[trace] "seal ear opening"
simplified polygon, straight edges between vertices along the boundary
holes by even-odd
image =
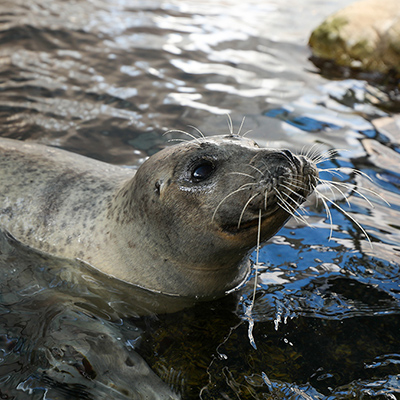
[[[161,187],[161,186],[163,182],[160,180],[159,180],[155,182],[155,188],[154,190],[158,197],[159,195],[160,197]]]

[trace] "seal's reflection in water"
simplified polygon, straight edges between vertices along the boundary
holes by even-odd
[[[143,397],[147,399],[174,399],[179,398],[148,366],[144,360],[135,352],[135,343],[140,340],[141,330],[134,324],[139,315],[155,310],[161,312],[166,307],[170,310],[181,308],[191,303],[181,298],[170,298],[129,286],[129,297],[124,290],[125,283],[103,276],[82,263],[58,258],[34,250],[21,244],[6,232],[0,231],[1,316],[0,331],[0,349],[2,356],[0,394],[8,398],[31,399],[34,393],[39,399],[45,394],[46,398],[69,399],[73,398],[120,399]],[[122,317],[130,317],[122,323]]]

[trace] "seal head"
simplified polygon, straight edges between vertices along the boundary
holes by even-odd
[[[141,283],[153,289],[192,296],[206,297],[219,295],[241,283],[248,273],[248,253],[256,246],[261,209],[261,240],[265,241],[274,235],[312,191],[316,181],[317,169],[306,157],[297,157],[287,150],[261,149],[254,141],[240,137],[226,136],[201,139],[164,149],[147,160],[140,168],[132,181],[117,193],[107,218],[119,225],[117,231],[124,232],[124,238],[140,242],[144,266],[148,274],[146,284],[141,273]],[[124,280],[135,281],[135,267],[124,270]],[[119,246],[125,260],[129,258],[129,246]]]

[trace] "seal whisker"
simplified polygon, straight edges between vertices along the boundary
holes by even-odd
[[[319,182],[323,184],[328,187],[334,198],[334,201],[338,201],[336,199],[336,195],[334,191],[335,188],[341,195],[342,195],[346,202],[349,207],[351,207],[351,205],[348,199],[348,196],[338,187],[334,185],[333,185],[331,181],[327,181],[319,179]]]
[[[243,127],[245,120],[245,118],[247,117],[243,116],[241,123],[239,127],[237,135],[240,136],[241,131]]]
[[[300,214],[300,210],[304,213],[308,213],[305,209],[302,204],[289,197],[285,200],[280,192],[279,194],[280,194],[280,199],[286,206],[290,208],[292,211],[291,215],[298,221],[300,221],[307,225],[307,226],[311,226],[308,222],[303,215]],[[288,187],[286,187],[289,191],[296,195],[298,195],[298,193]],[[294,205],[289,202],[290,199]]]
[[[233,126],[233,122],[229,114],[227,114],[227,119],[229,134],[230,136],[234,136],[235,135]],[[245,132],[245,133],[241,135],[241,132],[243,128],[245,121],[246,117],[244,116],[239,127],[238,131],[236,135],[242,137],[242,138],[252,131],[253,130],[249,130]]]
[[[278,195],[279,200],[278,205],[292,217],[296,219],[297,221],[297,217],[294,213],[294,208],[288,204],[287,203],[283,198],[279,198],[279,196]]]
[[[202,133],[200,129],[192,125],[189,125],[187,126],[193,129],[199,133],[200,137],[200,138],[205,139],[205,135]]]
[[[178,133],[183,134],[188,136],[196,142],[199,143],[201,138],[199,138],[188,132],[182,130],[176,129],[172,129],[174,130],[169,130],[163,134],[163,136],[170,133]]]
[[[177,139],[169,139],[168,142],[184,142],[188,143],[192,140],[184,139],[179,139],[175,138]]]
[[[369,193],[377,197],[384,202],[389,206],[391,206],[389,202],[382,196],[374,190],[365,187],[358,189],[357,190],[355,185],[344,182],[331,181],[325,180],[318,178],[319,181],[324,184],[335,187],[335,189],[339,191],[338,187],[342,187],[351,191],[357,194],[365,200],[371,208],[374,208],[374,206],[370,200],[363,194],[361,190],[365,192]],[[343,196],[346,197],[344,193],[340,191]]]
[[[258,276],[259,274],[258,267],[262,265],[259,262],[259,254],[261,246],[260,247],[261,239],[261,229],[262,215],[262,211],[263,210],[259,209],[258,226],[257,236],[256,255],[256,261],[254,265],[254,281],[252,299],[249,305],[246,309],[245,314],[249,323],[248,328],[248,337],[253,348],[257,349],[255,341],[253,334],[254,323],[254,319],[251,314],[255,303],[256,292],[258,283]]]
[[[291,187],[301,190],[302,189],[306,189],[305,183],[296,178],[292,178],[291,185]]]
[[[357,169],[353,169],[351,168],[352,171],[351,172],[357,175],[359,175],[366,178],[367,179],[372,182],[373,182],[372,178],[367,174],[362,171],[361,171]]]
[[[294,189],[303,190],[307,189],[307,188],[304,183],[297,179],[292,179],[292,182],[290,183],[291,187],[291,191],[296,194],[298,195],[300,195],[292,190]],[[309,183],[309,191],[312,192],[313,187],[311,183]],[[283,184],[280,185],[289,188]],[[303,196],[302,196],[303,198],[305,197]]]
[[[227,120],[228,128],[230,136],[233,136],[233,123],[231,117],[229,113],[225,114],[227,115]]]
[[[337,155],[337,151],[335,150],[330,150],[320,153],[316,152],[312,155],[311,159],[316,165],[322,162],[334,159]]]
[[[261,174],[262,177],[264,177],[264,173],[253,165],[252,164],[248,164],[248,166],[249,166]]]
[[[241,186],[240,187],[223,198],[217,206],[213,213],[211,221],[214,221],[215,217],[216,214],[219,208],[228,198],[237,193],[244,190],[247,190],[247,186],[254,185],[256,184],[254,183],[248,183]]]
[[[305,200],[304,196],[300,195],[294,190],[289,186],[284,184],[279,185],[285,188],[293,194],[294,194],[300,197],[305,201]],[[297,207],[301,207],[301,203],[298,203],[300,202],[293,200],[295,199],[290,198],[295,204]],[[294,187],[296,187],[295,185]]]
[[[334,159],[338,156],[340,151],[348,151],[344,149],[331,149],[313,158],[310,159],[317,165],[322,162],[323,162]]]
[[[326,172],[334,176],[341,178],[343,176],[339,173],[341,172],[345,172],[340,170],[342,169],[338,168],[332,168],[330,169],[319,169],[319,172]]]
[[[306,146],[307,145],[303,145],[303,146],[300,151],[299,154],[304,156],[310,159],[309,154],[311,150],[316,144],[314,144],[314,145],[307,149],[307,151],[305,150]]]
[[[243,138],[253,131],[254,130],[247,130],[247,131],[243,133],[241,137]]]
[[[313,159],[317,157],[321,152],[320,150],[322,146],[322,144],[318,143],[315,143],[308,151],[307,150],[306,157],[310,157],[308,158]]]
[[[298,221],[296,222],[302,222],[306,225],[310,227],[312,227],[305,217],[301,214],[300,215],[300,211],[306,214],[308,213],[306,209],[301,205],[296,205],[294,208],[294,213],[293,217]]]
[[[342,172],[346,174],[352,174],[359,175],[367,179],[372,182],[372,178],[362,171],[349,167],[339,167],[335,168],[318,169],[322,172],[326,172],[330,173],[334,175],[341,176],[338,172]]]
[[[331,240],[333,232],[333,225],[332,214],[330,210],[326,200],[322,197],[317,188],[315,188],[315,193],[316,193],[318,198],[322,201],[326,214],[327,218],[329,219],[330,225],[330,232],[328,240]]]
[[[297,212],[298,214],[298,208],[290,204],[287,200],[288,199],[284,199],[282,195],[277,188],[274,188],[275,194],[276,192],[277,198],[281,201],[277,204],[283,209],[291,216],[297,220],[295,221],[301,221],[309,226],[310,226],[306,219],[301,215],[300,214],[296,215]],[[296,205],[298,204],[293,200]]]
[[[322,144],[318,143],[314,143],[306,152],[304,155],[306,157],[312,160],[313,160],[318,157],[321,152],[319,150],[322,146]],[[303,154],[304,148],[304,146],[301,152],[301,154]]]
[[[364,187],[356,190],[356,185],[351,183],[325,180],[318,178],[319,182],[324,184],[337,186],[341,186],[356,193],[365,199],[370,206],[374,207],[373,205],[366,196],[362,194],[361,189],[365,192],[369,193],[377,197],[384,202],[389,206],[391,206],[389,202],[382,196],[374,190]],[[353,174],[361,176],[367,179],[372,182],[372,178],[367,174],[360,170],[349,167],[339,167],[335,168],[320,169],[319,172],[327,172],[331,174],[336,176],[341,177],[340,172],[347,174]]]
[[[262,163],[266,169],[267,170],[268,169],[268,165],[267,164],[265,161],[266,160],[261,160]]]
[[[372,247],[372,243],[368,234],[366,231],[357,220],[336,203],[323,194],[316,190],[316,192],[322,199],[330,203],[337,208],[340,212],[351,220],[362,232],[365,236],[370,245],[371,249]]]
[[[247,135],[252,132],[252,129],[248,130],[241,135],[240,134],[242,129],[244,125],[245,119],[246,117],[244,116],[241,123],[240,127],[238,131],[238,135],[242,137],[243,138]]]
[[[258,193],[257,193],[250,197],[250,198],[245,204],[240,215],[238,223],[238,228],[239,230],[240,226],[244,213],[246,209],[253,199],[254,199],[260,194]]]
[[[249,177],[255,180],[257,179],[253,176],[249,174],[241,172],[236,172],[235,170],[234,172],[230,172],[227,174],[235,174]]]
[[[338,150],[334,149],[328,150],[324,150],[323,148],[323,144],[321,143],[315,143],[306,153],[304,156],[309,159],[316,165],[322,162],[336,158],[338,154]]]
[[[256,257],[256,268],[260,265],[259,260],[259,251],[261,247],[260,248],[261,230],[262,215],[262,211],[260,208],[259,210],[258,231],[257,238]],[[254,289],[253,296],[253,303],[254,305],[255,297],[255,291]]]

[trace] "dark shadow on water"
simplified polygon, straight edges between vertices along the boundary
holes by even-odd
[[[296,317],[276,326],[274,321],[256,323],[253,331],[257,350],[250,345],[247,335],[247,324],[226,308],[224,302],[198,305],[191,310],[174,315],[163,316],[153,325],[151,330],[145,330],[144,339],[139,351],[160,376],[178,390],[188,399],[195,399],[202,393],[202,399],[227,398],[256,399],[277,395],[279,399],[284,396],[284,387],[297,387],[306,394],[318,393],[324,396],[336,397],[335,393],[342,387],[361,380],[374,383],[378,392],[380,381],[400,373],[400,350],[398,339],[400,320],[399,315],[355,317],[341,320],[306,317]],[[394,386],[394,393],[400,389]]]

